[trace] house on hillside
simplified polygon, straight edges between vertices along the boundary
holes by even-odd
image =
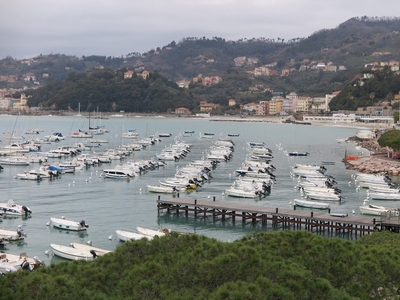
[[[124,79],[131,78],[133,77],[134,72],[131,70],[127,70],[129,71],[124,72]]]
[[[184,107],[180,107],[175,109],[175,114],[178,115],[187,115],[191,114],[190,110],[187,108]]]
[[[218,107],[219,105],[220,104],[209,103],[206,101],[200,101],[200,105],[199,108],[200,112],[209,112],[213,110],[213,109]]]

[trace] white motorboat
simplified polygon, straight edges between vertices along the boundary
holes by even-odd
[[[294,205],[304,207],[310,208],[325,209],[329,209],[331,204],[322,202],[311,201],[300,199],[294,199],[293,202]]]
[[[368,192],[367,195],[369,199],[378,200],[400,200],[400,193],[394,193],[376,192]]]
[[[63,218],[59,218],[51,217],[50,219],[52,226],[61,229],[71,230],[78,231],[88,230],[86,229],[90,226],[83,220],[79,222],[71,220],[68,220],[62,217]]]
[[[111,253],[112,251],[95,247],[94,247],[90,245],[73,242],[71,245],[73,248],[82,250],[89,251],[90,252],[91,250],[95,252],[97,255],[98,256],[102,256],[108,253]]]
[[[137,230],[139,234],[143,234],[143,235],[152,237],[157,236],[162,237],[160,236],[165,236],[165,233],[161,231],[149,229],[141,227],[137,227]]]
[[[9,199],[7,203],[0,203],[0,212],[4,213],[6,215],[27,215],[32,213],[32,211],[27,207],[23,205],[16,205],[12,199]]]
[[[30,164],[26,159],[17,157],[5,157],[0,159],[0,164],[5,165],[23,166],[29,165]]]
[[[52,142],[58,142],[65,139],[65,138],[62,133],[58,132],[54,132],[54,133],[48,136],[45,136],[45,138]]]
[[[261,196],[261,192],[259,190],[255,190],[238,188],[237,188],[232,187],[225,190],[225,194],[232,197],[247,198],[253,198],[251,199],[257,198]]]
[[[133,130],[128,130],[128,131],[121,134],[121,138],[130,139],[137,139],[139,135],[136,131],[135,129],[131,129]]]
[[[94,259],[97,256],[95,252],[93,253],[88,250],[79,249],[68,246],[66,246],[55,244],[50,244],[51,249],[54,255],[70,260],[85,260],[90,261]]]
[[[7,151],[13,152],[16,153],[29,153],[30,151],[29,147],[28,147],[21,143],[13,142],[14,143],[10,143],[10,144],[3,147],[2,146],[2,150]]]
[[[72,132],[70,137],[73,138],[93,138],[93,134],[86,132],[82,131],[78,131],[76,132]]]
[[[164,193],[171,194],[176,192],[178,190],[174,187],[162,186],[146,185],[148,192],[159,193]]]
[[[210,133],[204,132],[205,133],[201,134],[201,138],[212,139],[213,139],[214,135],[214,133]]]
[[[27,236],[19,226],[18,230],[16,231],[6,230],[4,229],[0,229],[0,238],[10,241],[22,240],[23,239]]]
[[[14,272],[21,269],[25,269],[32,270],[44,264],[39,258],[35,256],[35,257],[31,258],[26,256],[26,253],[22,253],[18,255],[9,253],[1,253],[0,256],[0,273],[3,274],[11,272]]]
[[[152,237],[138,233],[126,231],[120,230],[116,230],[117,237],[122,241],[139,240],[143,238],[150,240],[152,239]]]
[[[337,194],[328,192],[308,192],[310,193],[306,193],[307,198],[314,200],[331,201],[341,201],[341,196]]]
[[[360,206],[359,207],[361,214],[366,215],[374,215],[379,216],[393,209],[389,208],[386,208],[386,207],[369,204],[364,202],[364,204]]]
[[[124,169],[119,165],[118,165],[111,169],[105,169],[104,168],[103,173],[106,178],[121,179],[128,179],[132,178],[136,176],[136,173],[132,170],[128,169]]]
[[[29,172],[23,172],[25,173],[20,173],[16,174],[15,178],[17,179],[24,180],[34,180],[38,181],[42,179],[41,178],[40,175],[36,174],[29,174]]]

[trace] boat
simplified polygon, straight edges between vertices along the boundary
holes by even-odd
[[[33,257],[34,258],[27,257],[25,252],[23,252],[18,255],[9,253],[0,253],[0,274],[5,274],[10,272],[14,272],[21,269],[25,269],[31,271],[44,264],[37,256]]]
[[[9,199],[7,203],[0,203],[0,212],[1,212],[6,215],[27,215],[32,213],[32,211],[27,207],[23,205],[18,205],[14,203],[13,199]]]
[[[170,137],[173,135],[170,133],[158,133],[158,137]]]
[[[305,200],[301,199],[294,199],[293,202],[294,205],[297,206],[305,207],[310,208],[324,209],[328,209],[330,208],[330,204],[322,202],[318,202]]]
[[[0,238],[10,241],[15,241],[24,239],[24,238],[28,236],[24,233],[22,228],[20,227],[22,226],[18,226],[18,230],[16,231],[7,230],[3,229],[0,229]]]
[[[76,132],[72,132],[70,137],[73,138],[93,138],[93,134],[87,132],[81,131],[80,130]]]
[[[130,139],[134,139],[138,138],[138,134],[139,135],[136,131],[136,129],[130,129],[132,130],[128,130],[128,131],[121,134],[121,138]]]
[[[241,135],[239,134],[227,134],[228,137],[238,137]]]
[[[94,247],[90,245],[73,242],[71,245],[73,248],[82,250],[89,251],[89,253],[92,249],[97,255],[98,256],[102,256],[108,253],[111,253],[112,251],[95,247]]]
[[[136,174],[133,170],[127,169],[122,168],[120,165],[116,165],[114,168],[110,169],[105,169],[104,168],[103,173],[106,178],[121,179],[128,179],[132,178],[136,176]]]
[[[214,135],[214,133],[210,133],[204,132],[201,136],[202,138],[213,139]]]
[[[379,216],[383,214],[385,214],[389,211],[393,210],[393,209],[382,206],[375,205],[367,203],[364,200],[364,204],[360,206],[359,207],[361,214],[366,215],[372,215]]]
[[[58,132],[54,132],[52,135],[46,136],[44,137],[47,138],[49,141],[54,142],[58,142],[65,139],[65,138],[62,133]]]
[[[73,248],[73,247],[55,244],[50,244],[50,247],[54,255],[70,260],[85,260],[90,261],[94,259],[94,258],[98,256],[95,251]]]
[[[172,194],[176,192],[178,190],[174,187],[162,186],[146,185],[148,192],[157,193],[163,193]]]
[[[295,151],[287,153],[290,155],[288,156],[307,156],[311,153],[307,152],[302,152]]]
[[[150,240],[152,239],[152,237],[138,233],[126,231],[120,230],[116,230],[117,237],[122,241],[139,240],[143,238]]]
[[[396,192],[392,193],[380,192],[367,192],[367,195],[369,199],[378,200],[400,200],[400,193]]]
[[[188,130],[183,132],[186,134],[192,134],[196,132],[193,130]]]
[[[30,174],[29,172],[25,171],[24,173],[20,173],[16,174],[15,178],[17,179],[24,180],[34,180],[38,181],[42,179],[40,175],[38,174]]]
[[[52,217],[51,216],[50,221],[54,228],[55,227],[61,229],[72,230],[76,231],[80,231],[87,230],[87,228],[90,226],[83,220],[79,222],[65,219],[66,218],[58,218]]]
[[[335,162],[331,161],[321,161],[321,164],[324,165],[335,165]]]
[[[26,166],[30,164],[27,160],[22,158],[16,157],[7,157],[5,158],[1,158],[0,160],[0,164],[5,165],[22,166]]]
[[[143,235],[148,236],[153,238],[153,237],[157,236],[162,237],[160,236],[165,236],[165,233],[161,231],[149,229],[141,227],[137,227],[137,229],[138,233]]]

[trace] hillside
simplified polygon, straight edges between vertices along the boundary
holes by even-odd
[[[10,57],[0,60],[0,88],[36,87],[55,79],[59,81],[67,80],[69,73],[82,73],[98,69],[147,71],[156,72],[172,81],[185,79],[190,80],[196,77],[218,76],[222,79],[218,84],[205,86],[197,84],[192,85],[189,94],[195,100],[210,100],[220,103],[226,102],[228,97],[234,97],[240,103],[262,99],[268,99],[269,95],[263,92],[257,92],[258,89],[286,92],[294,91],[299,95],[321,96],[341,89],[343,84],[359,77],[366,64],[385,62],[393,60],[400,61],[400,18],[372,18],[362,17],[350,19],[333,29],[322,29],[306,38],[298,38],[290,40],[261,38],[243,39],[236,41],[227,41],[221,37],[205,38],[187,37],[176,43],[175,41],[144,53],[132,52],[123,57],[88,56],[79,58],[60,54],[40,55],[29,60],[19,61]],[[268,66],[270,75],[255,76],[255,67]],[[335,66],[336,71],[323,71],[317,67],[318,62],[328,66]],[[11,76],[15,76],[18,80],[7,80]],[[120,101],[116,97],[113,101]]]
[[[359,241],[352,242],[334,238],[326,238],[304,231],[284,231],[253,234],[231,243],[226,243],[196,235],[180,235],[176,232],[160,238],[156,237],[150,242],[145,239],[123,243],[113,252],[97,258],[93,261],[71,261],[40,268],[30,273],[22,270],[0,277],[0,286],[2,293],[2,299],[311,299],[398,299],[400,268],[398,257],[399,251],[399,235],[395,233],[383,232],[365,236]]]

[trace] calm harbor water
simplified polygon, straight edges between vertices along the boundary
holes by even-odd
[[[0,221],[0,228],[14,230],[21,224],[28,237],[23,241],[10,243],[1,251],[13,253],[26,252],[29,257],[38,256],[48,264],[63,260],[51,255],[44,255],[50,243],[68,245],[72,242],[85,243],[90,240],[97,247],[113,250],[120,244],[115,234],[116,229],[135,231],[137,226],[155,229],[163,227],[182,232],[192,232],[225,241],[231,241],[256,231],[273,230],[257,225],[217,221],[208,219],[162,214],[158,215],[156,203],[158,194],[147,193],[146,184],[158,185],[159,181],[174,175],[178,167],[183,166],[195,159],[201,159],[216,139],[231,134],[241,134],[233,139],[236,145],[232,160],[221,164],[212,172],[213,178],[196,191],[182,196],[197,199],[215,198],[219,201],[240,202],[269,207],[291,208],[290,202],[295,198],[301,197],[294,187],[297,181],[290,176],[290,167],[295,163],[321,164],[321,161],[330,161],[336,164],[327,166],[327,173],[334,176],[346,199],[340,203],[332,203],[332,212],[351,213],[353,209],[359,216],[359,208],[366,196],[365,191],[357,192],[350,178],[354,171],[346,170],[341,160],[346,150],[353,154],[359,153],[354,144],[337,141],[354,135],[359,128],[352,128],[328,126],[309,126],[260,122],[236,122],[230,121],[218,122],[205,119],[191,119],[148,117],[129,117],[91,120],[91,126],[102,125],[111,131],[93,138],[108,139],[109,143],[93,150],[100,152],[127,142],[120,139],[122,132],[135,128],[141,138],[156,133],[172,133],[171,137],[162,139],[162,141],[143,150],[132,153],[126,160],[150,159],[175,140],[182,140],[193,145],[188,157],[177,162],[167,162],[167,166],[146,173],[132,180],[113,180],[100,177],[102,169],[109,166],[104,164],[61,176],[61,178],[52,180],[44,179],[38,182],[13,179],[16,174],[40,166],[32,163],[29,167],[4,165],[4,169],[0,174],[0,187],[1,203],[13,198],[15,203],[28,206],[33,212],[30,218],[12,217],[3,217]],[[273,151],[276,181],[270,195],[257,200],[235,198],[224,196],[223,191],[231,185],[236,177],[235,170],[240,168],[248,152],[246,142],[264,142]],[[0,137],[3,146],[9,143],[8,137],[13,132],[15,136],[25,136],[25,138],[36,138],[60,131],[67,138],[62,142],[42,145],[43,152],[65,145],[71,145],[85,140],[68,138],[70,134],[78,129],[87,130],[89,126],[89,120],[84,117],[66,117],[44,116],[37,117],[15,116],[0,116]],[[86,233],[54,229],[46,225],[50,217],[62,217],[78,221],[84,220],[90,225]],[[288,157],[284,151],[310,152],[308,157]],[[210,132],[215,134],[214,139],[199,139],[200,132]],[[33,129],[41,129],[45,131],[37,135],[28,135],[24,132]],[[189,130],[196,131],[191,137],[179,137],[182,132]],[[122,164],[124,161],[113,161],[111,165]],[[49,163],[61,161],[49,158]],[[382,202],[382,205],[392,206],[394,204]],[[167,194],[160,197],[172,197]]]

